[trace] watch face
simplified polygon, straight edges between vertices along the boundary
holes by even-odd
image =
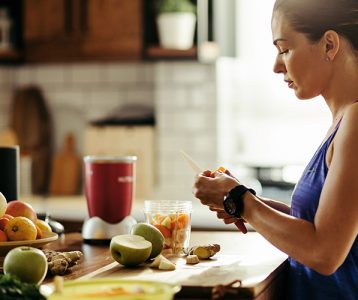
[[[233,200],[232,198],[228,197],[229,198],[225,199],[224,203],[224,207],[226,212],[231,215],[235,215],[236,211],[236,205]]]

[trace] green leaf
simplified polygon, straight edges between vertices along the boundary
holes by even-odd
[[[155,5],[157,13],[162,13],[183,12],[188,12],[195,13],[196,11],[196,6],[189,0],[156,0]]]
[[[28,283],[21,282],[16,276],[8,274],[4,275],[0,275],[0,299],[5,300],[13,300],[17,299],[28,300],[46,300],[46,298],[41,294],[37,285]]]

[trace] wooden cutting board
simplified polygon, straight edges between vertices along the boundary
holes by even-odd
[[[278,261],[278,265],[277,269],[268,271],[267,265],[260,266],[260,264],[250,267],[247,258],[237,255],[228,255],[216,254],[213,258],[199,263],[195,265],[187,265],[184,258],[170,258],[177,266],[176,270],[172,271],[166,271],[160,270],[146,266],[140,266],[133,268],[126,268],[115,262],[79,278],[82,280],[86,280],[94,278],[112,278],[123,279],[150,280],[180,285],[182,289],[176,298],[195,299],[210,298],[212,291],[214,287],[229,285],[232,289],[233,294],[239,299],[270,299],[265,297],[260,298],[264,291],[272,284],[274,280],[280,273],[284,274],[285,264],[283,259]]]
[[[75,150],[75,138],[72,133],[68,133],[65,137],[63,146],[61,151],[56,154],[53,159],[51,176],[50,187],[49,191],[51,195],[63,196],[69,195],[73,195],[78,194],[80,189],[81,173],[81,160],[79,156]]]

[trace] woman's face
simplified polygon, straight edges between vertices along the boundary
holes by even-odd
[[[274,73],[282,73],[284,76],[284,81],[287,82],[289,88],[294,89],[296,96],[300,99],[308,99],[320,95],[327,86],[328,78],[328,72],[324,69],[329,64],[325,60],[325,45],[320,41],[316,43],[312,43],[304,34],[294,31],[291,27],[289,23],[280,12],[274,12],[272,20],[272,28],[273,44],[277,47],[278,53],[275,60],[274,69]]]

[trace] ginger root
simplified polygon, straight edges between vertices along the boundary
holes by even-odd
[[[195,264],[199,263],[199,259],[198,256],[193,254],[194,255],[188,255],[186,258],[186,264]]]
[[[220,245],[218,244],[209,244],[207,245],[203,245],[191,247],[188,252],[188,255],[197,255],[199,259],[208,259],[213,256],[218,252],[220,251]]]
[[[48,271],[53,275],[62,275],[66,273],[69,268],[76,264],[77,264],[78,261],[83,255],[81,251],[59,252],[53,250],[45,249],[43,251],[47,259],[48,263]]]

